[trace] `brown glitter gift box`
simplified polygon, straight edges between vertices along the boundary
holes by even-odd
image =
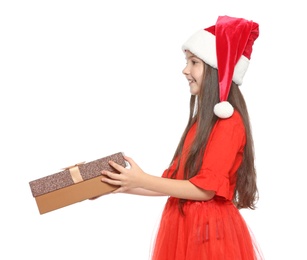
[[[40,214],[43,214],[81,201],[103,195],[111,192],[118,187],[102,182],[101,180],[102,176],[100,171],[105,170],[116,172],[114,168],[110,166],[108,162],[111,160],[126,168],[126,161],[125,161],[122,153],[117,153],[86,163],[81,163],[65,168],[60,172],[29,182],[33,197],[35,198]]]

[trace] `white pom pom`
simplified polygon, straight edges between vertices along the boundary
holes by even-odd
[[[234,111],[234,109],[231,104],[227,101],[222,101],[214,106],[214,114],[220,118],[227,118],[231,117]]]

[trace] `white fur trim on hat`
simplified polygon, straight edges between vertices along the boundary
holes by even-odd
[[[216,44],[215,40],[217,38],[213,34],[203,29],[198,31],[194,34],[183,44],[182,49],[184,52],[188,50],[201,59],[206,63],[214,68],[217,68]],[[234,71],[233,80],[236,84],[241,85],[243,82],[243,78],[246,72],[249,65],[249,59],[242,55],[235,67]]]
[[[216,51],[215,36],[209,32],[204,30],[199,30],[194,34],[183,44],[182,49],[184,52],[188,50],[208,64],[214,68],[217,68],[217,60]]]
[[[238,85],[242,85],[244,76],[248,68],[250,62],[248,58],[242,55],[236,65],[234,69],[234,72],[232,80]]]

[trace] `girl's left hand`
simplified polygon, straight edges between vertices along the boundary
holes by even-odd
[[[119,188],[114,191],[114,193],[125,192],[131,189],[136,188],[142,187],[142,182],[143,182],[146,175],[140,167],[130,158],[126,156],[124,156],[125,160],[130,164],[130,168],[129,169],[122,166],[112,161],[109,162],[110,165],[120,173],[116,173],[104,170],[103,172],[102,170],[102,175],[106,176],[101,179],[102,181],[112,185],[119,186],[121,186]]]

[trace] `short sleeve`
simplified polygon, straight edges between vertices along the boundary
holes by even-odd
[[[170,175],[175,171],[178,161],[177,157],[173,162],[169,168],[165,169],[161,177],[166,178],[170,178]]]
[[[235,185],[234,181],[236,172],[242,161],[243,154],[245,143],[245,129],[239,113],[235,113],[231,118],[225,119],[219,119],[215,125],[210,136],[204,156],[201,168],[198,174],[190,179],[190,182],[202,189],[215,191],[217,196],[220,196],[225,198],[231,200],[233,195]]]
[[[164,171],[162,175],[162,178],[168,178],[168,175],[169,169],[167,169],[165,170]]]

